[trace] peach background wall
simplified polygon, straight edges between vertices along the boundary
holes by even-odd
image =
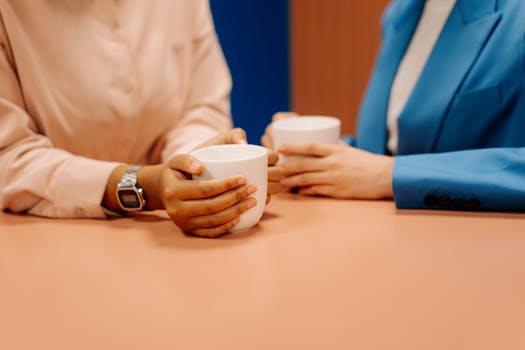
[[[290,0],[291,89],[291,108],[301,114],[321,114],[337,116],[343,121],[343,132],[353,134],[358,110],[380,43],[380,21],[382,13],[389,1],[385,0]]]

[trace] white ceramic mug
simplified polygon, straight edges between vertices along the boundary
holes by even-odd
[[[198,180],[205,180],[220,179],[232,176],[243,175],[246,179],[248,184],[255,184],[258,190],[250,196],[257,200],[256,206],[250,209],[241,215],[240,220],[230,231],[231,232],[246,230],[256,225],[262,216],[265,206],[267,194],[268,158],[266,148],[254,145],[231,144],[207,147],[193,151],[191,155],[199,160],[204,166],[203,172],[199,175],[192,177]]]
[[[299,116],[301,117],[288,118],[277,120],[272,123],[274,150],[278,150],[280,146],[288,143],[299,142],[306,142],[310,141],[331,144],[338,144],[340,137],[341,122],[338,118],[326,116]],[[285,157],[281,156],[283,161],[294,159],[288,155]]]

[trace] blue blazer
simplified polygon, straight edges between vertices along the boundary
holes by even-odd
[[[470,210],[525,211],[525,0],[458,0],[398,121],[399,141],[393,176],[394,198],[398,208],[424,208]],[[424,0],[397,0],[390,4],[383,18],[383,44],[360,111],[357,133],[356,147],[376,153],[386,154],[386,118],[391,85],[420,18],[424,4]]]

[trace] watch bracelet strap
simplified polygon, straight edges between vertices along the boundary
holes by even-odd
[[[129,167],[122,176],[121,181],[121,183],[124,183],[132,185],[137,183],[137,177],[139,170],[143,167],[139,165],[137,165]]]

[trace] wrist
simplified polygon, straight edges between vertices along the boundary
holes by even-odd
[[[157,210],[164,209],[164,205],[162,200],[161,177],[162,172],[164,168],[164,164],[159,164],[157,165],[153,165],[145,166],[140,169],[138,173],[137,180],[137,184],[143,189],[146,202],[146,208],[150,210]]]
[[[393,175],[394,157],[388,156],[384,156],[384,164],[381,172],[380,181],[380,189],[381,187],[380,196],[382,198],[389,198],[387,199],[393,198]]]
[[[122,210],[119,203],[116,192],[117,187],[124,173],[128,167],[125,163],[115,168],[111,174],[106,185],[106,188],[102,202],[103,207],[114,212],[121,212]]]

